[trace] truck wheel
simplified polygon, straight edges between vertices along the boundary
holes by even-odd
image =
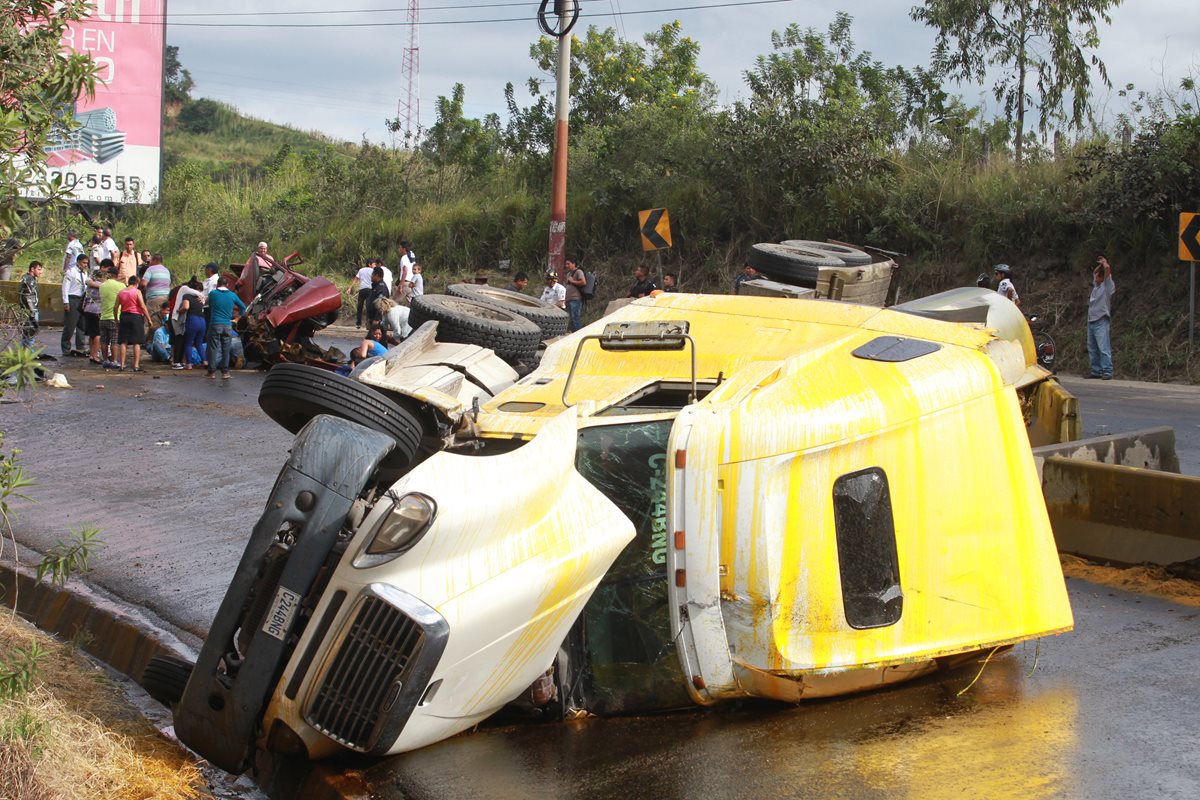
[[[382,463],[389,468],[402,468],[411,463],[416,453],[422,431],[420,420],[410,411],[371,387],[321,368],[300,364],[280,363],[270,369],[262,384],[259,395],[259,404],[268,416],[293,433],[297,433],[315,416],[325,414],[348,420],[391,436],[397,445]]]
[[[430,320],[438,322],[438,341],[472,344],[491,349],[502,359],[509,363],[535,363],[542,332],[536,324],[514,313],[470,299],[445,295],[423,295],[412,299],[409,323],[414,330]]]
[[[142,674],[140,683],[150,696],[163,705],[169,708],[180,701],[194,667],[194,663],[172,656],[159,655],[152,657]]]
[[[751,266],[775,280],[807,288],[815,288],[818,280],[818,270],[822,267],[845,267],[845,262],[831,254],[808,248],[794,247],[769,243],[752,244],[747,260]]]
[[[875,260],[873,256],[863,250],[849,246],[824,242],[801,240],[786,240],[780,243],[784,246],[813,250],[833,256],[842,260],[846,266],[864,266],[872,264]]]
[[[451,296],[469,299],[516,314],[535,323],[542,330],[542,340],[547,340],[567,333],[569,318],[565,311],[538,298],[501,288],[474,284],[452,284],[447,287],[446,293]]]

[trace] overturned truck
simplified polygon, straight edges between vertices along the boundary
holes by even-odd
[[[173,705],[176,731],[184,742],[218,766],[237,773],[252,764],[259,749],[320,758],[348,751],[378,755],[408,751],[454,735],[513,704],[546,717],[706,706],[747,696],[792,702],[890,685],[1072,627],[1072,616],[1029,443],[1042,393],[1057,391],[1053,376],[1037,365],[1029,330],[1017,309],[996,294],[970,289],[988,324],[949,322],[935,301],[897,311],[821,301],[672,294],[643,299],[549,346],[536,369],[524,377],[479,346],[438,342],[432,321],[382,359],[361,365],[349,379],[292,364],[272,369],[260,399],[268,414],[299,433],[194,666],[160,659],[148,669],[147,684]]]

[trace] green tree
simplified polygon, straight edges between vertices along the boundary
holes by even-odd
[[[80,95],[93,96],[97,67],[88,55],[60,52],[60,40],[69,23],[86,18],[93,4],[87,0],[21,0],[0,5],[0,172],[3,176],[3,186],[0,190],[0,238],[7,238],[17,225],[21,215],[34,205],[22,195],[29,194],[46,198],[48,203],[61,202],[67,192],[60,179],[48,177],[45,170],[45,148],[52,135],[66,131],[74,124],[70,108]]]
[[[1017,162],[1021,162],[1028,110],[1034,110],[1039,131],[1045,132],[1054,121],[1065,120],[1071,128],[1082,127],[1090,109],[1091,80],[1093,67],[1106,87],[1110,85],[1105,66],[1094,52],[1099,44],[1097,21],[1111,22],[1108,11],[1120,4],[1120,0],[929,0],[911,10],[911,17],[938,31],[931,59],[936,70],[952,78],[983,83],[993,67],[998,75],[992,92],[1014,126],[1014,151]],[[1065,111],[1069,96],[1071,110]]]
[[[165,52],[164,65],[164,95],[166,103],[181,104],[190,99],[190,92],[194,85],[194,81],[189,71],[183,67],[179,59],[179,47],[172,45],[167,45]]]
[[[440,170],[452,164],[460,165],[469,175],[478,175],[488,172],[495,163],[499,152],[500,121],[497,115],[489,114],[482,121],[465,117],[463,111],[465,92],[463,84],[455,83],[450,97],[439,96],[436,103],[437,121],[426,132],[421,149]]]
[[[727,177],[718,185],[728,212],[731,238],[748,234],[766,238],[820,238],[835,233],[850,236],[856,221],[837,218],[829,212],[830,189],[886,179],[893,169],[890,149],[906,131],[941,115],[945,96],[927,73],[911,73],[899,67],[887,67],[856,47],[851,36],[851,16],[840,12],[825,33],[793,25],[772,34],[773,52],[756,58],[755,66],[744,75],[752,94],[747,101],[736,103],[719,118],[716,170]]]
[[[714,85],[698,68],[699,43],[683,34],[680,22],[674,21],[644,35],[645,46],[632,41],[619,40],[614,29],[589,28],[583,39],[572,38],[570,131],[572,138],[586,129],[608,126],[634,107],[690,103],[711,107],[716,91]],[[532,77],[526,82],[534,104],[523,108],[517,104],[512,83],[505,88],[510,118],[505,134],[507,146],[515,153],[542,155],[548,153],[553,145],[555,113],[553,94],[557,61],[557,40],[543,36],[530,47],[530,55],[545,78]]]

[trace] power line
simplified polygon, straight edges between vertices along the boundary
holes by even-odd
[[[398,7],[394,8],[344,9],[294,11],[239,11],[173,12],[161,14],[140,14],[140,19],[160,19],[164,17],[171,19],[179,17],[228,17],[251,16],[293,16],[316,15],[407,12],[408,7]],[[521,2],[449,4],[430,6],[426,10],[449,10],[530,6],[529,0]]]
[[[416,23],[404,21],[382,22],[276,23],[168,22],[171,27],[266,28],[281,29],[314,28],[337,28],[392,27],[416,25],[456,25],[524,22],[530,22],[536,20],[534,16],[527,17],[453,20],[422,20]],[[795,0],[737,0],[729,2],[616,12],[611,11],[588,14],[580,14],[580,17],[615,17],[737,7],[755,6],[793,2]],[[125,22],[115,24],[131,24]]]

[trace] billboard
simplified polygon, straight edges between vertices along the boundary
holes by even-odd
[[[162,98],[166,16],[166,0],[93,0],[91,14],[84,20],[72,23],[62,40],[63,49],[89,54],[99,67],[95,98],[82,98],[63,112],[72,115],[79,126],[51,142],[46,151],[49,174],[61,174],[74,202],[114,204],[151,203],[157,198],[161,174]]]

